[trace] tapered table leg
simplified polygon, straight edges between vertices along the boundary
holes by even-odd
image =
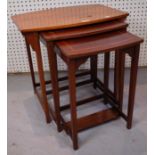
[[[71,127],[72,133],[73,147],[75,150],[78,149],[78,144],[77,129],[77,118],[76,103],[76,83],[75,85],[76,79],[75,75],[76,69],[74,62],[70,61],[68,66],[68,70],[69,84],[70,101],[71,109]]]
[[[119,65],[120,61],[119,60],[119,51],[115,51],[115,61],[114,74],[114,93],[116,101],[118,102],[118,97],[119,99],[118,95],[119,97],[119,88],[118,90],[119,86]]]
[[[108,52],[104,54],[104,80],[105,94],[105,98],[104,103],[107,104],[108,100],[106,97],[106,95],[107,97],[106,92],[109,87],[109,70],[110,56],[110,52]]]
[[[46,86],[44,77],[43,64],[40,45],[39,39],[39,35],[36,33],[34,33],[32,37],[32,41],[34,49],[35,49],[37,62],[38,71],[40,83],[41,89],[41,99],[45,114],[46,118],[46,122],[49,123],[51,122],[51,118],[49,113],[49,109],[48,102],[46,94]]]
[[[31,54],[30,47],[25,37],[25,40],[27,52],[28,59],[29,65],[31,76],[32,82],[34,93],[36,93],[36,84],[34,71],[32,59]]]
[[[124,72],[125,56],[125,52],[124,52],[120,50],[116,50],[115,55],[115,62],[114,77],[114,93],[116,101],[119,103],[119,108],[121,112],[122,110],[123,98],[124,82]]]
[[[57,61],[56,53],[55,53],[53,49],[53,45],[50,41],[50,43],[47,43],[47,47],[48,55],[49,64],[51,79],[51,83],[53,91],[54,104],[56,117],[57,129],[59,133],[61,130],[60,112],[60,98],[59,94],[58,79]]]
[[[96,90],[97,75],[97,55],[93,56],[91,56],[90,59],[90,64],[91,74],[91,78],[93,81],[93,86]]]
[[[135,95],[136,85],[137,75],[138,65],[139,53],[140,45],[139,45],[135,47],[131,54],[131,64],[130,79],[129,92],[128,107],[128,114],[127,127],[129,130],[132,126],[132,119],[133,115],[134,103]]]
[[[119,107],[120,111],[122,111],[123,101],[123,96],[124,92],[123,94],[124,90],[124,72],[125,58],[125,52],[121,51],[119,51],[119,62],[120,60],[119,67],[119,81],[118,79],[119,83],[119,87],[118,91],[119,91],[118,99],[119,103]]]

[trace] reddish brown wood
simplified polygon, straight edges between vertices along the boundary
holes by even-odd
[[[77,107],[78,106],[91,102],[102,98],[103,96],[103,94],[99,94],[101,95],[98,95],[91,97],[78,101],[77,101],[76,105],[77,103]],[[70,104],[66,104],[66,105],[60,107],[61,112],[62,111],[67,109],[70,108]]]
[[[88,25],[77,27],[67,29],[55,30],[51,31],[47,31],[40,33],[41,36],[44,40],[49,41],[63,40],[64,39],[77,38],[82,37],[89,36],[101,33],[108,32],[116,30],[123,29],[127,28],[128,24],[118,19],[118,20],[111,21],[107,22],[100,23]]]
[[[110,108],[112,109],[103,110],[83,117],[78,119],[77,122],[78,126],[77,124],[77,130],[79,131],[84,130],[88,128],[93,127],[97,125],[101,124],[105,122],[113,120],[117,118],[118,118],[119,114],[114,108]],[[67,126],[71,127],[71,122],[69,122],[68,121]]]
[[[122,111],[123,99],[124,82],[124,73],[125,57],[125,52],[122,50],[116,50],[115,55],[115,65],[114,80],[114,92],[116,100],[117,101],[119,105],[120,111]]]
[[[104,89],[108,89],[109,87],[109,69],[110,57],[110,53],[105,53],[104,56]],[[107,96],[106,94],[104,98],[104,102],[106,105],[108,101],[106,96]],[[105,95],[107,92],[108,91],[105,91]]]
[[[36,53],[38,50],[38,46],[39,48],[40,44],[39,45],[37,44],[39,36],[40,35],[36,32],[31,32],[27,33],[22,33],[24,37],[25,37],[27,42]]]
[[[76,74],[76,77],[80,77],[88,75],[90,75],[90,71],[88,71],[90,70],[79,73]],[[68,80],[68,76],[66,76],[58,78],[58,81],[61,81]],[[48,81],[45,81],[46,84],[51,84],[51,80],[46,80]],[[40,86],[40,83],[36,83],[36,86]]]
[[[120,29],[126,29],[126,28],[128,24],[124,23],[125,18],[121,18],[116,21],[112,21],[103,23],[90,25],[86,26],[82,26],[74,28],[60,30],[56,30],[51,32],[44,32],[39,34],[42,36],[42,39],[45,44],[45,46],[48,42],[58,40],[62,39],[66,39],[75,37],[75,38],[92,35],[95,34],[102,32],[107,32]],[[93,79],[94,83],[94,87],[96,87],[96,80],[95,80],[97,76],[97,60],[96,56],[93,56],[91,59],[91,79]],[[76,62],[76,68],[88,58],[83,58],[83,60],[81,59],[80,61]],[[60,90],[64,90],[68,88],[69,87],[65,86],[59,89]],[[68,60],[64,58],[65,62],[68,62]],[[47,95],[48,94],[52,91],[47,91]],[[53,44],[52,42],[50,43]]]
[[[75,75],[76,69],[74,61],[70,61],[68,65],[68,69],[69,85],[69,91],[70,97],[71,113],[71,129],[72,133],[73,147],[75,150],[78,149],[78,142],[77,127],[78,129],[77,122],[77,118],[76,103],[76,85],[75,87],[76,80]]]
[[[95,89],[96,87],[97,73],[97,55],[93,56],[90,57],[90,61],[91,75],[91,80],[92,80],[94,84],[93,85]]]
[[[120,63],[119,58],[119,53],[117,50],[115,53],[115,61],[114,74],[114,91],[115,97],[118,102],[119,98],[118,100],[119,96],[118,98],[119,95],[119,86],[118,88],[119,84],[119,61]]]
[[[58,131],[60,128],[60,120],[67,133],[71,135],[74,149],[78,149],[78,144],[77,131],[90,127],[118,117],[118,114],[128,121],[127,127],[131,129],[133,111],[136,80],[138,61],[139,45],[135,48],[134,52],[128,52],[132,59],[129,96],[128,117],[121,111],[123,88],[123,55],[118,56],[119,61],[117,70],[118,70],[116,83],[118,83],[116,91],[118,103],[114,95],[108,88],[108,84],[109,58],[107,53],[112,50],[116,50],[120,51],[130,47],[133,47],[141,43],[143,40],[125,31],[127,26],[124,21],[128,14],[127,13],[99,5],[87,5],[85,6],[79,6],[47,10],[45,11],[41,11],[14,16],[13,19],[20,31],[25,32],[24,35],[28,44],[36,51],[41,90],[41,96],[37,90],[36,93],[42,105],[48,122],[50,121],[49,110],[46,93],[45,85],[46,83],[43,74],[43,67],[39,41],[39,37],[38,32],[41,31],[39,34],[42,34],[45,43],[49,42],[48,47],[49,60],[52,82],[56,110],[50,109],[53,118],[56,122],[58,126]],[[94,82],[94,86],[100,88],[100,90],[104,92],[103,96],[106,95],[109,102],[114,108],[87,116],[83,118],[77,119],[76,108],[77,103],[76,100],[76,96],[75,71],[82,63],[86,61],[88,57],[92,57],[91,66],[91,77]],[[60,50],[59,54],[68,65],[70,101],[71,115],[71,120],[67,126],[60,114],[59,92],[56,61],[56,56],[53,52],[53,43],[49,41],[65,39],[56,43]],[[107,59],[105,59],[105,75],[104,86],[97,78],[96,55],[102,52],[106,52]],[[29,59],[30,68],[32,76],[34,76],[32,61]],[[91,98],[78,103],[82,104],[96,98]],[[56,30],[54,32],[41,33],[45,30]],[[36,85],[34,77],[32,77],[33,85]],[[31,59],[30,53],[28,48],[28,58]],[[76,39],[79,37],[83,37],[84,38]],[[69,107],[68,104],[64,109]],[[109,32],[118,30],[117,32]],[[72,28],[70,27],[78,27],[79,28]],[[116,19],[118,21],[111,21]],[[119,74],[120,78],[117,78]]]
[[[97,77],[97,88],[99,88],[103,93],[103,97],[107,99],[108,103],[109,104],[114,108],[116,109],[114,110],[117,110],[122,118],[126,121],[128,120],[128,116],[124,113],[123,113],[121,108],[120,107],[120,102],[117,101],[115,95],[110,89],[106,89],[104,85],[104,83],[102,83]]]
[[[46,88],[44,76],[43,66],[41,52],[39,41],[39,37],[37,33],[28,33],[30,34],[26,34],[24,35],[28,44],[30,41],[32,45],[33,42],[33,46],[32,46],[36,53],[37,63],[39,76],[41,87],[42,98],[41,96],[40,99],[43,102],[41,102],[44,108],[42,109],[44,109],[47,123],[50,123],[51,121],[51,116],[50,118],[48,103],[46,93]]]
[[[48,100],[47,102],[46,90],[45,81],[44,83],[45,79],[44,81],[44,75],[42,63],[42,58],[41,54],[40,47],[38,47],[38,50],[36,55],[38,68],[40,83],[41,83],[41,87],[42,95],[43,95],[42,98],[43,102],[42,103],[44,104],[44,108],[46,117],[46,122],[49,123],[51,122],[51,119],[49,113]]]
[[[27,40],[25,36],[25,41],[27,50],[27,54],[28,58],[30,71],[31,75],[32,82],[34,93],[36,93],[36,88],[37,84],[36,83],[34,71],[32,59],[31,54],[30,48]]]
[[[62,41],[60,41],[56,43],[57,47],[59,47],[61,51],[61,56],[68,58],[74,58],[88,56],[95,55],[99,53],[101,53],[101,51],[107,52],[113,50],[123,48],[127,48],[131,46],[135,45],[142,42],[143,40],[140,38],[131,34],[131,33],[123,31],[116,31],[118,32],[113,32],[105,34],[101,34],[90,37],[85,37],[78,39],[70,39]]]
[[[101,32],[106,32],[119,29],[125,29],[127,26],[127,24],[120,20],[116,21],[114,21],[105,23],[90,25],[92,26],[87,26],[87,28],[83,27],[69,29],[59,30],[51,32],[40,33],[42,37],[43,41],[46,44],[44,45],[49,44],[50,39],[52,41],[54,40],[57,39],[62,39],[62,38],[66,39],[72,37],[77,37],[94,34]],[[97,76],[97,56],[92,56],[91,61],[91,79],[94,79],[94,87],[96,87],[96,80],[95,80]],[[58,90],[63,90],[68,89],[68,86],[65,86],[61,88]],[[79,64],[78,63],[77,67],[87,59],[83,58],[85,59],[80,62],[78,62]],[[52,93],[54,92],[50,90],[45,93],[48,94]],[[54,36],[52,35],[54,32]],[[52,45],[53,43],[51,41],[51,43]],[[66,60],[65,60],[66,62],[68,61]],[[51,51],[53,50],[52,48]],[[57,112],[59,111],[58,109]]]
[[[140,45],[137,45],[132,52],[131,63],[130,79],[129,90],[128,106],[128,113],[127,128],[130,129],[131,129],[132,125],[133,112],[134,108],[134,101],[135,97],[136,85],[137,76],[138,64],[139,55]]]
[[[119,53],[119,60],[117,61],[121,61],[119,63],[119,75],[118,82],[119,84],[118,89],[119,87],[118,92],[119,92],[118,99],[120,111],[122,111],[123,101],[123,97],[124,83],[124,74],[125,60],[125,52],[123,51],[118,51]]]
[[[76,85],[77,87],[81,86],[92,83],[92,80],[90,79],[86,80],[80,82],[77,82]],[[70,87],[67,85],[65,86],[63,86],[58,89],[59,91],[63,91],[68,89]],[[47,95],[52,93],[52,95],[54,90],[47,90],[46,93]]]
[[[116,109],[118,113],[119,111],[120,116],[127,121],[127,115],[125,114],[121,111],[119,105],[118,107],[119,104],[116,100],[114,93],[109,89],[105,89],[104,84],[105,83],[102,83],[97,77],[97,88],[98,88],[103,92],[103,96],[105,99],[105,96],[108,101],[108,105],[109,103],[114,109],[115,107],[115,111]],[[106,96],[105,94],[106,92]]]
[[[67,125],[71,129],[74,149],[77,149],[77,132],[80,130],[91,127],[104,122],[111,119],[116,118],[116,115],[108,115],[109,112],[101,112],[90,115],[80,119],[77,119],[76,108],[77,103],[76,100],[75,77],[75,71],[79,65],[85,57],[91,57],[103,52],[105,53],[105,69],[104,85],[100,80],[96,78],[96,86],[104,92],[103,97],[112,105],[116,112],[118,117],[120,114],[124,119],[128,121],[128,126],[132,120],[133,106],[134,102],[135,84],[135,78],[137,77],[131,75],[132,80],[130,80],[130,91],[129,98],[128,117],[122,111],[123,91],[124,73],[124,69],[125,55],[124,51],[128,51],[125,49],[132,49],[135,45],[139,45],[143,40],[127,32],[123,31],[119,31],[117,32],[112,32],[112,33],[96,35],[88,38],[88,37],[77,39],[68,40],[56,42],[57,47],[61,50],[58,53],[62,59],[66,62],[68,66],[70,94],[71,114],[71,122],[68,122]],[[115,94],[111,93],[108,88],[109,70],[109,51],[112,49],[116,51],[116,58],[115,88]],[[132,63],[132,67],[131,73],[136,75],[136,69],[138,65],[138,60],[136,55],[132,53],[129,54],[133,57]],[[137,54],[136,50],[133,51]],[[97,50],[99,46],[99,52]],[[83,52],[81,57],[81,51]],[[109,111],[110,109],[106,110]],[[94,51],[91,50],[94,49]]]
[[[51,86],[53,89],[52,94],[53,92],[54,103],[56,114],[57,129],[59,133],[61,130],[60,114],[60,103],[59,94],[58,79],[57,63],[56,53],[52,51],[53,49],[53,44],[49,43],[51,44],[47,44],[48,58],[50,71],[51,79]]]
[[[49,30],[62,29],[67,28],[74,27],[96,23],[97,23],[114,20],[122,18],[126,18],[129,14],[126,12],[121,11],[102,5],[81,5],[79,6],[73,6],[57,8],[50,8],[52,9],[38,11],[20,14],[18,15],[12,16],[13,22],[16,24],[20,31],[25,32],[35,32]]]

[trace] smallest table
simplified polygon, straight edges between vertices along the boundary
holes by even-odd
[[[122,30],[118,30],[120,31],[105,33],[87,37],[66,40],[60,41],[55,42],[57,50],[54,51],[64,60],[68,67],[69,87],[70,102],[71,116],[71,120],[67,123],[61,114],[61,123],[65,130],[71,137],[73,141],[73,145],[74,149],[78,149],[78,142],[77,133],[82,130],[111,120],[115,119],[119,116],[123,117],[127,122],[127,128],[130,129],[132,125],[132,118],[134,105],[134,101],[136,82],[138,63],[139,52],[140,44],[143,40],[140,38],[128,32]],[[112,51],[113,49],[117,56],[116,64],[117,62],[117,67],[115,71],[117,75],[117,84],[118,94],[116,95],[109,89],[104,87],[104,85],[97,77],[97,88],[104,92],[102,94],[106,99],[111,106],[111,108],[97,112],[87,116],[81,118],[77,118],[77,112],[76,108],[78,104],[78,101],[76,101],[76,79],[75,75],[76,71],[80,65],[86,61],[90,57],[96,55],[100,53],[104,53]],[[124,75],[124,70],[125,54],[128,53],[131,58],[131,62],[130,85],[129,91],[128,110],[128,114],[123,113],[122,108],[123,95]],[[85,98],[85,102],[88,102]]]

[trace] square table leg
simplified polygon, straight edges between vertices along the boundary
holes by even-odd
[[[118,96],[119,92],[118,87],[119,89],[119,61],[120,63],[119,58],[119,51],[115,51],[115,60],[114,73],[114,93],[116,101],[118,102],[118,98],[120,98]]]
[[[53,43],[49,42],[47,44],[47,48],[48,56],[49,66],[51,78],[51,84],[53,91],[54,105],[56,117],[57,129],[59,133],[62,129],[61,128],[60,113],[60,100],[59,93],[58,78],[57,62],[57,59],[56,54],[53,50],[54,46]]]
[[[119,84],[118,89],[119,87],[118,92],[119,92],[118,95],[119,108],[122,113],[123,103],[123,96],[124,92],[123,94],[124,90],[124,74],[125,68],[124,70],[125,62],[125,52],[121,51],[118,51],[119,56],[118,54],[119,60],[119,75],[118,82]]]
[[[127,127],[129,129],[131,129],[132,125],[132,119],[133,115],[134,103],[135,98],[136,84],[137,77],[138,63],[139,55],[140,45],[139,45],[135,46],[135,47],[131,53],[131,63],[130,78],[129,92],[128,105],[128,112]]]
[[[72,133],[73,147],[75,150],[78,149],[78,144],[77,129],[77,118],[76,103],[76,76],[75,78],[76,67],[74,61],[70,61],[68,65],[68,69],[69,85],[69,90],[70,98],[71,114],[71,129]]]
[[[23,34],[25,38],[26,42],[28,57],[29,63],[31,74],[33,86],[38,97],[43,108],[45,115],[47,124],[51,122],[51,118],[49,113],[49,109],[47,97],[46,92],[46,86],[44,76],[43,63],[42,59],[41,50],[40,46],[39,37],[38,33],[25,33],[27,34]],[[41,91],[41,96],[36,89],[36,86],[34,74],[33,65],[30,53],[30,46],[29,48],[30,44],[31,46],[35,52],[37,61],[38,72],[40,81]]]
[[[27,40],[26,41],[26,37],[25,40],[27,52],[28,59],[29,65],[31,76],[32,82],[34,93],[36,93],[36,81],[34,71],[32,59],[30,48],[30,47]]]
[[[104,54],[104,83],[105,95],[104,99],[105,97],[104,102],[106,105],[108,101],[107,97],[107,94],[106,93],[109,88],[109,71],[110,57],[110,52],[108,52]]]
[[[96,87],[97,83],[96,85],[97,79],[97,55],[93,56],[90,57],[90,61],[91,75],[91,79],[94,83],[93,86],[96,90],[97,85]]]
[[[117,103],[118,101],[120,111],[122,112],[123,98],[124,82],[124,73],[125,57],[125,52],[121,50],[116,50],[115,53],[115,62],[114,77],[114,93]]]

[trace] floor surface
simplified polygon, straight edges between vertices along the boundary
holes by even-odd
[[[72,148],[72,143],[70,137],[66,136],[65,132],[58,133],[56,130],[56,127],[54,123],[46,124],[43,112],[37,98],[33,93],[31,82],[30,74],[14,74],[8,75],[8,155],[146,155],[147,123],[147,84],[146,70],[147,69],[143,68],[138,71],[137,89],[136,90],[135,107],[133,121],[133,126],[131,130],[126,130],[126,122],[121,118],[111,122],[89,129],[79,133],[79,150],[75,151]],[[92,103],[78,108],[78,116],[90,113],[94,110],[96,111],[104,106],[102,103],[99,105],[95,103]],[[88,86],[83,86],[85,87],[78,88],[78,98],[82,98],[88,96],[95,91]],[[125,79],[124,98],[124,110],[126,110],[128,89],[129,71],[130,70],[126,69]],[[68,101],[67,91],[61,93],[61,104]],[[111,71],[111,79],[110,86],[112,90],[112,80],[113,71]],[[99,77],[102,79],[103,76],[101,71],[99,71]],[[66,119],[69,119],[67,111],[64,115],[66,115]]]

